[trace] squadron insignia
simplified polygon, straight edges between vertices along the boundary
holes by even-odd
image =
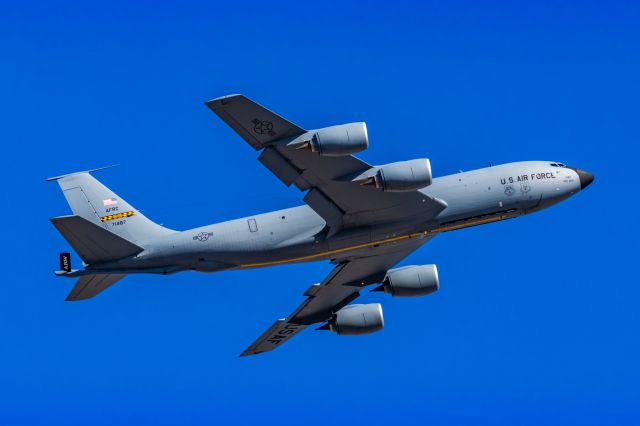
[[[505,188],[504,193],[508,196],[512,196],[515,192],[515,190],[512,185],[507,185]]]
[[[252,120],[253,125],[254,123],[254,127],[253,129],[255,133],[263,135],[263,134],[267,134],[270,136],[274,136],[277,134],[276,133],[273,129],[273,123],[269,121],[262,121],[256,118],[257,119]]]
[[[195,240],[203,242],[208,240],[213,234],[213,232],[201,232],[194,236],[193,235],[193,240]]]

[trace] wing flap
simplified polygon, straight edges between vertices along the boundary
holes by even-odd
[[[278,153],[274,148],[269,147],[264,149],[258,159],[266,167],[287,186],[289,186],[301,178],[301,172],[297,169],[285,158]]]
[[[337,206],[316,187],[308,192],[304,198],[305,203],[309,206],[324,219],[327,224],[331,229],[333,234],[342,228],[344,212]]]
[[[327,320],[334,312],[342,308],[359,296],[359,291],[365,286],[380,282],[384,279],[390,263],[394,264],[401,259],[395,260],[396,256],[390,254],[385,256],[375,256],[347,261],[336,266],[332,272],[294,312],[290,315],[291,321],[301,324],[313,324]],[[401,258],[407,256],[403,250]]]

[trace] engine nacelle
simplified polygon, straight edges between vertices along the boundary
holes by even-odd
[[[301,149],[308,148],[322,156],[344,156],[356,153],[368,148],[368,134],[365,122],[360,122],[328,127],[310,132],[307,134],[303,135],[304,141],[299,143],[295,143],[296,148]]]
[[[374,183],[376,187],[384,191],[395,192],[405,192],[417,190],[429,186],[432,182],[432,176],[431,167],[429,159],[416,159],[407,161],[392,163],[381,166],[374,177]]]
[[[372,333],[378,331],[384,327],[384,322],[381,304],[373,303],[375,304],[359,304],[349,305],[339,310],[328,324],[330,330],[340,335],[359,335]]]
[[[438,274],[436,265],[423,265],[421,266],[408,266],[388,271],[387,275],[383,281],[382,290],[387,293],[393,296],[406,297],[420,296],[432,293],[438,290],[439,286]]]

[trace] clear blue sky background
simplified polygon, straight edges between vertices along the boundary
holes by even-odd
[[[12,424],[331,424],[639,424],[640,376],[638,245],[638,163],[640,79],[640,8],[637,2],[414,2],[390,2],[241,2],[236,5],[207,2],[0,2],[0,136],[4,187],[2,279],[0,286],[0,424]],[[442,290],[425,298],[395,299],[379,293],[364,294],[361,300],[383,302],[387,327],[380,333],[352,338],[308,330],[274,353],[242,359],[237,355],[275,319],[288,313],[303,300],[301,292],[330,272],[330,264],[319,263],[215,274],[184,273],[173,276],[130,276],[93,301],[64,303],[73,282],[53,276],[58,252],[69,247],[47,220],[69,211],[57,185],[44,182],[44,177],[111,164],[121,164],[97,177],[153,219],[177,230],[300,204],[302,194],[285,187],[256,161],[256,153],[202,105],[209,98],[242,92],[307,128],[362,120],[368,122],[371,147],[362,157],[373,164],[429,156],[436,176],[517,160],[556,160],[594,172],[597,180],[588,190],[547,211],[509,221],[441,235],[402,263],[437,263]]]

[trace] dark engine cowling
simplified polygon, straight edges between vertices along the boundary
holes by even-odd
[[[421,266],[409,266],[391,270],[387,274],[380,289],[393,296],[406,297],[420,296],[432,293],[438,290],[439,286],[438,274],[436,265],[423,265]]]
[[[294,146],[299,149],[310,149],[322,156],[345,156],[359,152],[368,148],[368,134],[365,122],[360,122],[328,127],[310,132],[302,136],[304,142],[294,142]]]
[[[384,327],[384,322],[381,304],[373,303],[375,304],[359,304],[349,305],[339,310],[329,322],[327,327],[332,331],[340,335],[359,335],[372,333],[378,331]]]
[[[385,191],[394,192],[404,192],[417,190],[429,186],[432,182],[432,176],[431,167],[429,159],[416,159],[407,161],[392,163],[381,166],[374,177],[374,182],[376,187]]]

